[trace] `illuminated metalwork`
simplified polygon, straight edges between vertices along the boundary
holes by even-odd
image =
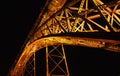
[[[22,50],[22,52],[17,60],[17,61],[11,70],[10,75],[11,76],[28,76],[26,75],[32,76],[36,76],[35,59],[35,52],[36,52],[41,49],[46,47],[46,76],[55,76],[53,75],[62,76],[60,75],[66,76],[70,76],[65,54],[64,47],[63,45],[72,45],[88,47],[105,49],[109,51],[120,52],[120,41],[115,40],[103,39],[92,38],[64,36],[60,36],[60,34],[72,33],[72,32],[76,33],[77,32],[102,32],[100,31],[107,32],[120,32],[120,0],[116,0],[111,2],[106,2],[103,0],[67,0],[47,0],[45,5],[40,14],[33,28],[28,35],[27,39],[26,39],[24,47]],[[51,67],[50,68],[50,63],[49,65],[50,59],[55,65]],[[58,69],[62,72],[55,74],[56,71],[58,71]],[[54,48],[50,50],[49,50],[49,46],[51,46]],[[54,51],[58,52],[58,54],[51,53]],[[56,35],[54,34],[59,34],[59,36],[53,36],[51,35]],[[60,49],[56,47],[60,46],[59,47],[61,46],[61,50],[57,50]],[[56,59],[55,60],[51,57],[56,57]],[[63,66],[60,66],[61,63]],[[60,57],[60,62],[59,60]]]

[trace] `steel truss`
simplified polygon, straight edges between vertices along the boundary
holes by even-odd
[[[65,53],[63,44],[58,44],[57,46],[53,46],[53,50],[52,48],[49,52],[48,48],[49,49],[47,45],[46,47],[46,73],[47,75],[45,76],[69,76],[69,72],[67,63]],[[50,66],[54,64],[50,64],[53,62],[55,65],[54,66]]]
[[[87,38],[78,37],[62,36],[52,36],[51,38],[51,35],[65,33],[63,34],[74,32],[74,33],[79,32],[120,32],[120,0],[116,0],[112,2],[107,2],[107,3],[102,0],[72,0],[71,2],[65,3],[68,1],[64,0],[47,0],[45,6],[41,12],[33,28],[28,35],[27,39],[26,39],[24,47],[17,60],[17,61],[11,70],[10,75],[11,76],[36,76],[36,64],[35,55],[36,51],[37,51],[43,48],[46,48],[46,76],[70,76],[70,75],[65,54],[64,46],[62,45],[70,45],[83,46],[88,47],[105,49],[109,51],[120,52],[120,41],[110,40],[103,39]],[[44,10],[47,8],[49,10]]]

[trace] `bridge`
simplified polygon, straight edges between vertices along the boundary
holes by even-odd
[[[106,1],[102,0],[47,0],[39,15],[37,20],[33,27],[29,33],[27,38],[26,39],[25,43],[24,43],[20,52],[14,63],[10,72],[10,76],[36,76],[36,60],[35,56],[36,52],[42,50],[40,49],[46,48],[46,55],[45,53],[46,59],[45,67],[46,69],[46,76],[70,76],[68,65],[65,52],[64,45],[70,45],[87,47],[105,49],[106,51],[119,52],[120,52],[120,37],[117,36],[120,32],[120,0],[109,1],[109,0]]]

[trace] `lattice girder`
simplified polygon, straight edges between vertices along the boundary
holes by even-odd
[[[56,75],[61,76],[69,76],[70,75],[69,72],[67,63],[65,53],[63,44],[60,44],[52,46],[53,48],[50,50],[48,46],[46,46],[46,67],[47,65],[46,69],[47,71],[46,72],[47,76],[58,76]]]
[[[116,0],[112,2],[107,3],[102,0],[72,0],[70,3],[68,0],[68,4],[64,3],[66,2],[66,0],[51,0],[50,4],[49,3],[50,0],[47,0],[46,5],[45,4],[46,8],[48,6],[50,8],[46,11],[48,12],[42,11],[42,12],[39,17],[34,26],[35,26],[32,30],[28,36],[27,42],[25,43],[23,51],[18,60],[15,66],[11,71],[11,76],[24,76],[24,72],[33,73],[35,74],[34,69],[35,71],[35,66],[33,62],[35,60],[34,57],[32,59],[34,60],[30,61],[28,60],[39,50],[46,47],[46,51],[47,49],[47,47],[61,44],[68,45],[85,46],[83,47],[99,48],[109,50],[109,51],[120,52],[120,41],[110,40],[102,39],[88,38],[80,37],[62,36],[50,36],[54,34],[58,34],[65,33],[63,34],[74,32],[74,33],[79,32],[120,32],[120,0]],[[27,70],[27,65],[31,65],[32,70]],[[61,67],[59,66],[58,66],[60,62],[56,63],[56,61],[53,61],[57,66],[54,67]],[[46,57],[51,57],[47,54],[48,52],[46,53]],[[59,1],[61,2],[63,1],[63,5],[62,3],[59,3]],[[59,7],[55,7],[53,6],[57,6],[57,5],[57,3]],[[65,61],[64,56],[62,59]],[[68,71],[66,69],[67,73],[68,75]],[[48,75],[49,73],[49,71],[47,71]],[[53,4],[54,1],[56,4]],[[53,73],[51,72],[50,72],[51,75]],[[44,10],[47,8],[42,9]],[[50,67],[47,65],[46,65],[46,66]],[[31,64],[32,62],[32,66]]]
[[[93,0],[95,1],[89,0],[81,0],[83,1],[78,1],[72,5],[71,2],[63,8],[58,11],[51,16],[48,20],[44,21],[45,22],[35,30],[33,37],[34,38],[33,40],[41,37],[44,36],[52,34],[64,33],[69,32],[102,32],[100,31],[107,32],[119,32],[120,30],[120,17],[119,19],[120,11],[120,1],[118,0],[112,2],[106,3],[104,3],[100,0]]]

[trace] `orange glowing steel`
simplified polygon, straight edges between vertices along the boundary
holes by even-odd
[[[120,32],[120,8],[118,8],[120,5],[120,1],[118,0],[108,3],[104,3],[104,1],[100,0],[55,0],[47,0],[45,5],[40,14],[33,28],[28,35],[24,47],[20,56],[16,63],[12,69],[10,73],[11,76],[24,76],[25,70],[26,70],[27,62],[29,62],[30,57],[35,56],[35,52],[36,52],[41,49],[46,47],[46,72],[47,76],[54,75],[52,74],[56,67],[57,67],[63,72],[65,76],[70,76],[66,59],[63,45],[69,45],[82,46],[87,47],[104,49],[108,51],[119,52],[120,52],[120,41],[115,40],[103,39],[92,38],[68,36],[51,36],[52,35],[58,34],[60,35],[61,33],[64,34],[69,33],[86,32],[86,36],[87,34],[87,32],[98,32],[102,31],[107,32]],[[54,61],[50,55],[48,48],[48,46],[53,46],[54,48],[53,50],[58,48],[53,45],[57,45],[61,44],[62,51],[62,55],[59,57],[63,58],[60,60],[58,64],[55,60]],[[55,66],[51,71],[49,68],[49,59],[51,58],[55,64]],[[33,58],[32,61],[34,61],[34,65],[32,65],[32,70],[34,70],[34,76],[36,75],[35,72],[36,72],[35,67],[35,58]],[[59,64],[62,63],[62,61],[64,61],[66,69],[65,71]],[[27,70],[27,72],[31,75],[32,72]],[[58,57],[57,55],[52,55]],[[60,75],[55,75],[57,76],[61,75],[59,74]],[[90,2],[91,4],[91,5],[89,4]]]

